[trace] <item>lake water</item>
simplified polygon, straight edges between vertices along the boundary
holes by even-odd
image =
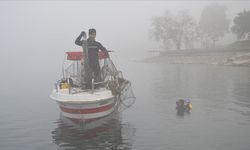
[[[9,69],[15,66],[13,62],[9,67],[3,68],[1,83],[0,128],[0,150],[43,150],[68,149],[79,150],[84,149],[92,150],[115,149],[148,150],[185,150],[249,150],[250,144],[250,67],[244,67],[201,65],[171,64],[173,65],[161,64],[149,64],[141,63],[120,59],[115,59],[118,69],[123,71],[124,77],[131,81],[136,100],[135,104],[130,108],[125,110],[122,114],[115,114],[97,122],[87,125],[75,123],[68,119],[61,116],[57,104],[49,98],[49,95],[54,83],[59,77],[61,61],[55,66],[50,65],[50,60],[33,65],[31,64],[23,64],[24,70],[19,68]],[[191,113],[180,116],[176,115],[175,102],[181,98],[190,98],[193,106]]]

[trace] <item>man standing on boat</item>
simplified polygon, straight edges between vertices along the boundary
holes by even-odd
[[[97,79],[100,72],[100,67],[98,53],[99,50],[102,50],[107,57],[109,57],[108,51],[106,49],[101,43],[96,41],[95,39],[96,35],[96,30],[92,28],[90,29],[89,30],[89,34],[88,32],[89,37],[88,37],[87,41],[85,41],[81,38],[84,38],[86,35],[84,31],[79,35],[75,41],[75,44],[80,46],[84,46],[82,45],[86,44],[88,51],[88,58],[89,62],[88,62],[90,69],[91,67],[91,72],[95,74],[94,75],[95,81],[99,80]]]

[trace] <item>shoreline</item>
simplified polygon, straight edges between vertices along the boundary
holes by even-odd
[[[201,64],[222,65],[229,65],[246,66],[250,66],[250,49],[215,49],[207,50],[199,49],[201,50],[194,49],[192,50],[177,50],[165,51],[160,53],[159,56],[155,56],[147,58],[142,60],[142,62],[149,63],[158,63],[177,64]]]

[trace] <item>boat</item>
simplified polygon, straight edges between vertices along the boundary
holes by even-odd
[[[97,82],[96,79],[88,73],[88,59],[86,55],[87,51],[76,51],[74,52],[66,52],[65,55],[62,68],[62,78],[55,83],[55,86],[51,93],[50,98],[56,101],[61,111],[62,115],[73,120],[84,122],[91,122],[109,115],[115,112],[120,109],[120,105],[124,98],[124,91],[128,91],[129,87],[131,87],[130,82],[122,77],[121,71],[118,71],[110,58],[109,58],[100,50],[98,54],[101,71]],[[91,83],[91,87],[86,87],[87,83]],[[124,103],[125,105],[130,107],[134,102],[134,101],[128,105]]]

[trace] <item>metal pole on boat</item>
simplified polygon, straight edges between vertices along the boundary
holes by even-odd
[[[55,86],[56,92],[58,92],[58,82],[54,84]]]
[[[68,88],[69,90],[69,94],[71,94],[71,85],[68,77],[67,79]]]
[[[67,56],[65,54],[63,62],[62,69],[63,78],[65,78],[65,73],[64,70],[65,72],[64,65],[66,64],[64,64]]]
[[[94,78],[92,78],[91,87],[91,92],[93,95],[94,91],[94,87],[95,83],[94,82]]]

